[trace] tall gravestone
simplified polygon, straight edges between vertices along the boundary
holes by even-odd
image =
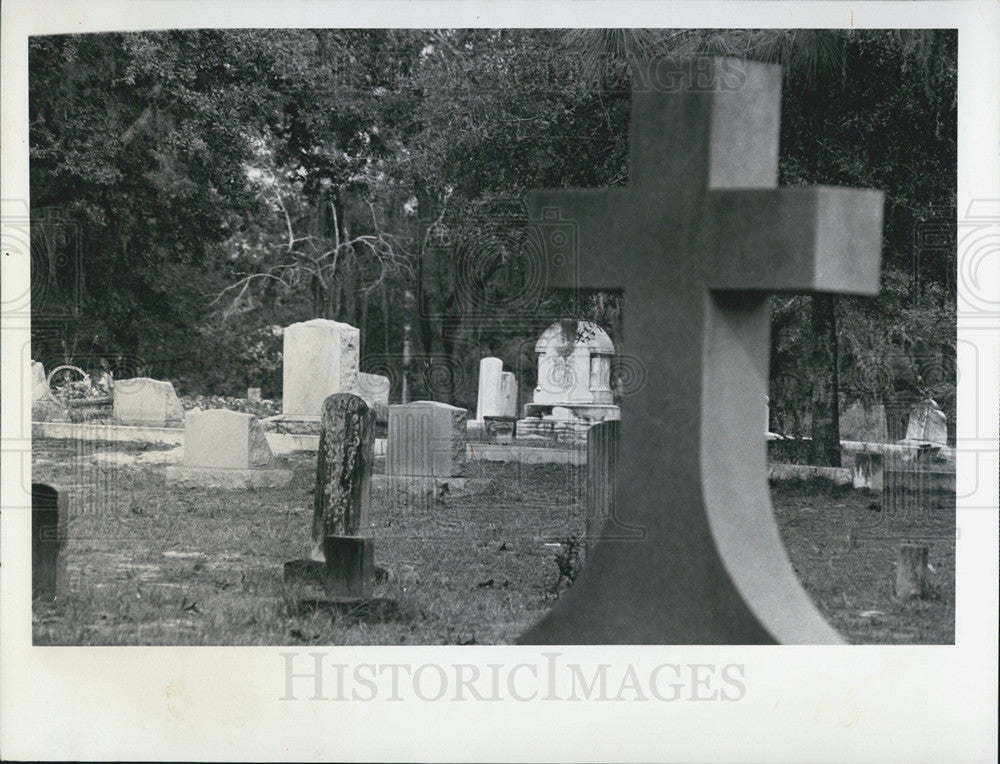
[[[313,319],[285,327],[283,341],[283,381],[282,394],[283,414],[287,417],[319,417],[325,400],[330,394],[355,392],[358,384],[360,333],[358,329],[348,324],[325,319]]]
[[[54,486],[42,483],[32,483],[32,599],[51,601],[64,592],[66,585],[66,566],[65,551],[68,521],[65,492]]]
[[[629,182],[625,188],[534,191],[528,204],[545,252],[547,286],[625,290],[624,336],[647,371],[646,384],[624,406],[615,513],[621,520],[642,530],[631,538],[603,539],[572,588],[520,641],[526,643],[839,643],[840,637],[823,619],[799,583],[776,528],[766,478],[765,439],[760,431],[760,402],[767,392],[770,309],[768,292],[777,290],[872,294],[878,291],[882,196],[876,191],[833,188],[776,188],[781,74],[778,66],[699,57],[637,64],[632,93]]]
[[[517,386],[514,373],[503,371],[503,363],[501,359],[493,357],[487,357],[480,360],[476,420],[484,420],[488,417],[498,417],[511,418],[516,416],[517,394]]]
[[[375,580],[374,548],[369,519],[372,466],[374,459],[375,413],[361,397],[348,393],[330,395],[323,404],[315,487],[310,559],[293,561],[285,564],[285,580],[319,577],[328,596],[344,599],[367,598],[371,596]]]

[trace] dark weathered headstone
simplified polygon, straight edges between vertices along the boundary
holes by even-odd
[[[321,429],[317,466],[310,561],[297,560],[285,563],[285,580],[321,580],[328,595],[335,598],[353,598],[370,596],[375,576],[373,541],[370,537],[369,515],[372,465],[374,458],[375,413],[361,397],[348,393],[339,393],[327,397],[322,406]]]
[[[535,191],[529,203],[545,253],[547,286],[622,289],[625,293],[623,339],[646,370],[646,384],[624,402],[616,516],[645,530],[642,540],[603,539],[574,585],[549,614],[521,638],[524,643],[840,643],[795,576],[775,524],[766,478],[765,439],[760,430],[760,403],[767,392],[771,290],[874,294],[878,291],[882,196],[876,191],[833,188],[776,188],[781,76],[780,66],[698,58],[638,65],[641,78],[633,88],[629,186],[622,188]]]
[[[53,600],[65,589],[66,563],[64,552],[67,540],[67,521],[66,494],[57,487],[42,483],[32,483],[32,599]]]
[[[900,546],[900,555],[897,565],[895,585],[895,593],[897,597],[904,598],[922,597],[926,595],[927,585],[928,548],[924,545],[904,544]]]
[[[317,462],[316,484],[314,496],[314,517],[312,534],[314,559],[322,558],[323,539],[329,536],[355,536],[369,534],[369,518],[371,471],[374,458],[375,415],[370,406],[359,396],[348,393],[340,393],[327,397],[322,408],[322,427]]]
[[[590,559],[592,552],[615,511],[616,480],[620,433],[620,421],[612,420],[592,425],[587,434],[587,492],[586,497],[585,552],[586,560]]]

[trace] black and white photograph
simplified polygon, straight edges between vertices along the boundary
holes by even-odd
[[[18,1],[3,8],[3,632],[0,754],[7,758],[406,760],[996,761],[997,531],[997,338],[1000,334],[1000,194],[996,174],[997,6],[972,2],[899,4],[782,2],[624,5],[541,2],[537,19],[519,5],[289,3],[289,11],[225,2],[212,9],[181,3],[50,4],[50,19]],[[404,718],[387,740],[376,718]],[[527,727],[505,742],[496,725]],[[571,734],[546,725],[571,715]]]

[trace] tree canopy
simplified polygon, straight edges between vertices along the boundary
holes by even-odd
[[[90,365],[107,358],[124,374],[140,369],[176,380],[184,392],[238,392],[252,385],[280,394],[280,342],[272,327],[321,315],[362,328],[362,368],[390,375],[399,396],[406,326],[412,326],[408,387],[413,393],[473,406],[478,357],[495,354],[533,383],[532,343],[547,323],[574,309],[605,326],[618,343],[618,303],[613,295],[596,295],[575,309],[557,294],[531,294],[523,202],[530,187],[621,185],[627,181],[628,69],[635,57],[704,52],[779,62],[785,67],[779,183],[875,187],[887,192],[882,295],[877,299],[836,301],[841,389],[847,397],[902,405],[931,394],[954,419],[954,221],[956,187],[956,34],[952,31],[741,30],[357,29],[353,30],[205,30],[37,37],[30,41],[31,200],[36,262],[50,270],[52,283],[37,313],[73,315],[63,323],[37,322],[33,353],[40,361]],[[776,299],[772,359],[772,410],[784,428],[794,429],[808,407],[810,319],[805,298]],[[75,255],[55,268],[56,246],[44,230],[51,210],[75,223],[73,241],[60,245]],[[937,226],[953,244],[926,249],[920,231]]]

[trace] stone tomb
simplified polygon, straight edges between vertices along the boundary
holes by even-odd
[[[614,404],[610,381],[611,363],[614,353],[613,343],[605,331],[590,321],[563,320],[550,326],[536,342],[535,351],[538,358],[538,382],[533,394],[533,401],[525,406],[524,418],[517,423],[518,438],[539,438],[580,443],[585,443],[588,427],[597,422],[620,419],[620,408]]]
[[[544,618],[519,639],[526,644],[830,644],[843,642],[818,612],[793,571],[775,522],[766,479],[766,442],[760,431],[761,403],[767,392],[771,291],[816,291],[873,295],[878,292],[883,200],[878,191],[821,187],[777,188],[781,67],[753,62],[694,57],[635,63],[634,71],[673,85],[668,89],[636,85],[631,90],[630,167],[628,185],[609,189],[556,189],[531,192],[528,213],[540,228],[568,234],[541,236],[548,287],[624,290],[623,333],[647,377],[623,411],[613,513],[623,526],[637,529],[625,539],[600,538],[579,577]]]
[[[183,409],[171,383],[149,378],[135,378],[115,381],[113,393],[113,409],[114,417],[120,424],[131,425],[161,427],[171,425],[178,425],[184,421],[185,417]]]
[[[166,467],[167,483],[174,484],[225,488],[276,487],[287,485],[294,475],[291,470],[275,468],[273,456],[260,423],[251,415],[223,409],[189,412],[185,423],[184,454],[182,464]]]

